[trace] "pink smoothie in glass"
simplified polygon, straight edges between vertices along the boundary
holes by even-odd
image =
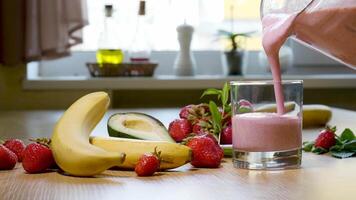
[[[248,113],[236,115],[233,117],[232,121],[234,133],[233,134],[233,148],[241,151],[256,152],[277,151],[290,150],[300,148],[302,144],[301,133],[301,120],[297,116],[293,116],[281,115],[274,113],[256,113]]]

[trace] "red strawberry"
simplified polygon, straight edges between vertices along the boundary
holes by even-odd
[[[200,103],[202,104],[198,104],[197,107],[199,109],[199,113],[202,115],[206,114],[210,114],[210,112],[209,105],[205,103]]]
[[[188,105],[184,107],[180,110],[180,111],[179,115],[181,119],[188,119],[188,118],[190,114],[190,113],[194,112],[192,111],[192,107],[195,105]]]
[[[336,127],[332,127],[334,128],[327,127],[327,128],[321,131],[318,136],[316,140],[314,145],[315,147],[319,147],[323,148],[327,150],[331,147],[335,145],[336,141],[335,136]]]
[[[29,173],[39,173],[44,172],[48,169],[55,164],[51,149],[45,145],[38,143],[30,143],[25,149],[23,153],[23,157],[22,164],[24,169]]]
[[[240,106],[252,107],[252,104],[248,101],[244,99],[241,99],[238,103],[239,107]]]
[[[197,123],[193,125],[192,132],[197,134],[202,132],[203,131],[201,126]]]
[[[213,127],[211,123],[208,119],[198,119],[200,120],[196,120],[193,124],[194,124],[192,130],[192,132],[198,134],[205,133],[209,133],[209,130],[212,129],[213,129]]]
[[[219,144],[217,138],[212,134],[208,132],[203,133],[205,132],[197,134],[197,136],[202,136],[211,138],[217,145]]]
[[[14,168],[16,164],[17,160],[17,157],[15,153],[14,153],[6,147],[5,146],[0,144],[0,170],[10,170]]]
[[[187,142],[187,146],[191,148],[192,150],[192,157],[191,164],[196,167],[215,168],[219,167],[221,162],[221,160],[223,157],[223,151],[219,145],[215,143],[215,142],[212,138],[205,136],[196,136],[192,138]]]
[[[177,142],[180,142],[189,135],[192,131],[192,127],[189,121],[185,119],[176,119],[169,124],[169,130],[168,128],[169,133],[173,139]]]
[[[23,161],[22,160],[22,153],[26,146],[22,140],[16,139],[8,139],[10,140],[6,140],[3,145],[9,149],[16,154],[17,157],[19,162]]]
[[[245,113],[252,112],[253,110],[253,106],[249,101],[242,99],[238,102],[239,107],[238,109],[238,113]]]
[[[222,131],[220,136],[220,140],[221,144],[232,144],[232,128],[231,123],[229,126],[225,127]]]
[[[160,162],[160,152],[157,153],[156,148],[154,153],[147,153],[142,155],[139,160],[135,167],[135,171],[138,176],[152,176],[155,172],[159,170]]]
[[[180,118],[185,119],[186,119],[192,123],[192,124],[196,121],[203,118],[210,116],[210,112],[209,107],[207,104],[201,103],[203,104],[193,105],[188,105],[182,108],[179,114]]]
[[[222,124],[223,128],[225,126],[227,126],[231,125],[231,115],[230,114],[222,113],[223,118],[222,119]]]

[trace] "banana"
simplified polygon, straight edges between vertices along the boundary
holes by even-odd
[[[277,108],[276,104],[266,104],[261,106],[257,108],[256,108],[255,112],[277,112]],[[285,112],[289,112],[294,110],[295,108],[295,103],[293,102],[285,102]]]
[[[327,106],[318,104],[312,104],[310,105],[303,105],[303,128],[315,127],[320,126],[325,126],[331,118],[332,114],[331,108]],[[258,112],[276,112],[277,108],[276,109],[276,104],[267,104],[257,108],[255,111]],[[285,104],[285,108],[286,112],[290,112],[294,110],[296,105],[292,102],[286,102]]]
[[[90,137],[90,143],[107,151],[115,152],[121,152],[125,151],[126,155],[125,161],[121,164],[117,166],[124,169],[134,169],[141,155],[145,153],[154,152],[154,150],[157,146],[157,151],[161,151],[161,160],[160,169],[170,169],[178,167],[183,165],[190,161],[191,157],[191,152],[190,148],[184,145],[170,142],[160,141],[149,141],[133,139],[129,139],[109,137]]]
[[[119,165],[125,160],[125,154],[118,151],[116,152],[109,152],[90,144],[89,141],[89,136],[91,132],[97,124],[100,121],[107,110],[110,100],[106,92],[95,92],[84,96],[71,105],[55,125],[52,136],[50,145],[56,162],[62,170],[71,175],[78,176],[92,176],[98,174],[111,167]]]
[[[303,128],[313,127],[318,126],[325,126],[331,118],[332,116],[332,112],[330,107],[324,105],[320,105],[316,104],[314,105],[304,105],[303,108]]]

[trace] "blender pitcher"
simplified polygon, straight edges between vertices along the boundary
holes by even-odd
[[[262,20],[265,16],[272,15],[293,16],[293,20],[290,25],[288,34],[286,37],[290,36],[295,40],[332,58],[356,70],[356,0],[262,0],[260,10]]]

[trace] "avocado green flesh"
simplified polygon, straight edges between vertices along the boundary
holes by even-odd
[[[138,137],[137,137],[127,134],[118,131],[113,129],[108,125],[108,130],[109,136],[114,137],[124,138],[137,139],[143,139]]]
[[[163,124],[157,119],[153,117],[143,113],[130,112],[128,113],[119,113],[115,114],[110,117],[107,125],[108,129],[109,135],[113,137],[130,138],[134,139],[151,140],[165,141],[174,142],[174,141],[170,136],[167,130]]]

